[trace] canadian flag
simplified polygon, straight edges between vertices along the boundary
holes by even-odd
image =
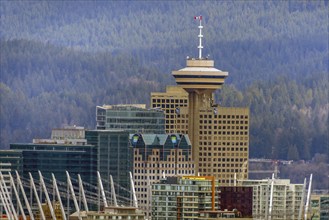
[[[197,20],[202,20],[202,16],[194,16],[194,19]]]

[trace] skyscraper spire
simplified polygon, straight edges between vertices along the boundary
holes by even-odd
[[[199,31],[199,36],[198,34],[199,40],[199,47],[198,45],[199,53],[199,59],[202,59],[202,47],[203,49],[202,42],[202,37],[203,39],[202,30],[203,29],[202,22],[202,17],[201,15],[199,16],[195,16],[194,18],[195,20],[199,20],[199,27],[198,25]]]

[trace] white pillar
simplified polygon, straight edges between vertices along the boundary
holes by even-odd
[[[33,178],[30,172],[29,173],[30,179],[32,188],[33,188],[34,193],[35,197],[36,198],[40,213],[41,217],[42,220],[46,220],[42,207],[38,194],[38,193],[35,186]]]
[[[56,195],[60,205],[61,211],[62,216],[63,220],[66,220],[67,219],[66,216],[62,201],[60,195],[57,184],[57,182],[53,173],[52,174],[53,185],[56,193]]]

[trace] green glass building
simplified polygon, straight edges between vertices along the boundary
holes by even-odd
[[[127,132],[132,133],[142,133],[165,134],[165,119],[164,112],[159,109],[146,109],[144,105],[106,105],[102,106],[96,106],[96,120],[97,124],[96,129],[99,130],[105,130],[107,129],[112,130],[116,129],[129,131]]]
[[[126,192],[123,192],[121,187],[128,189],[130,188],[129,172],[132,171],[132,148],[129,144],[129,134],[127,131],[119,130],[87,130],[85,134],[86,139],[88,144],[96,146],[97,150],[97,169],[100,173],[103,180],[103,186],[106,191],[110,191],[110,175],[112,175],[114,182],[118,184],[115,189],[117,194],[126,195]]]

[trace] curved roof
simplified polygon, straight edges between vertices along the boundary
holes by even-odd
[[[222,71],[217,69],[213,67],[187,67],[183,68],[177,71],[200,71],[215,72],[222,72]]]

